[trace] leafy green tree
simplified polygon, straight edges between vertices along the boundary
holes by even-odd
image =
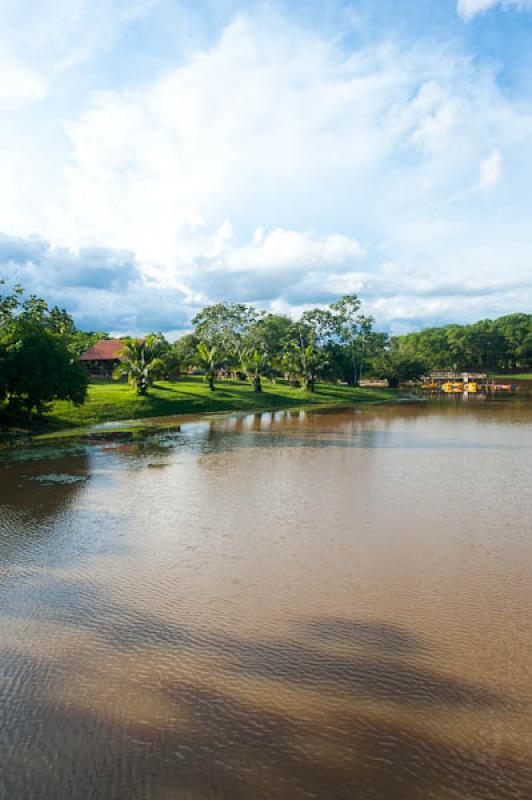
[[[6,283],[4,279],[0,279],[0,336],[2,331],[13,319],[18,308],[20,307],[23,290],[20,285],[16,285],[13,289],[9,290],[6,288]]]
[[[215,346],[217,350],[217,358],[224,364],[235,367],[240,366],[242,352],[246,345],[246,341],[250,328],[260,315],[253,307],[244,304],[223,302],[203,309],[193,318],[192,322],[195,326],[194,333],[198,340],[209,349]]]
[[[47,404],[57,399],[68,400],[81,405],[86,397],[88,381],[86,370],[71,354],[65,341],[61,336],[34,322],[30,323],[27,319],[20,319],[13,324],[8,340],[3,346],[4,395],[8,396],[11,407],[15,409],[24,408],[30,420],[34,409],[41,414],[45,409]]]
[[[35,408],[40,414],[53,399],[66,399],[78,404],[84,402],[87,390],[87,374],[69,348],[70,337],[75,330],[73,320],[67,312],[56,307],[50,309],[45,301],[32,295],[25,298],[22,287],[16,285],[13,289],[0,291],[0,400],[8,398],[11,410],[24,410],[30,419]],[[0,280],[0,290],[6,283]]]
[[[431,327],[419,332],[411,333],[398,337],[402,352],[407,353],[414,359],[420,359],[425,365],[426,369],[432,369],[449,370],[454,368],[453,362],[455,355],[451,352],[447,335],[445,328],[441,328]]]
[[[374,321],[372,317],[363,315],[361,311],[361,300],[354,294],[349,294],[330,304],[327,309],[319,308],[311,309],[303,313],[300,322],[312,329],[312,342],[315,349],[323,354],[322,361],[327,363],[327,377],[332,380],[342,380],[351,385],[355,385],[359,382],[365,362],[371,352]]]
[[[274,314],[265,314],[257,317],[252,323],[248,329],[246,343],[251,343],[253,346],[261,348],[269,354],[272,360],[281,354],[284,341],[293,327],[293,322],[290,318],[284,315]]]
[[[348,294],[343,296],[337,301],[330,305],[331,312],[334,316],[337,339],[348,351],[351,364],[350,374],[347,382],[351,385],[358,385],[363,369],[367,351],[367,346],[373,330],[374,321],[373,317],[360,314],[361,302],[356,294]]]
[[[163,367],[162,354],[162,343],[158,337],[152,336],[143,341],[141,340],[131,341],[124,346],[121,358],[121,363],[116,369],[114,375],[115,379],[121,378],[122,374],[127,373],[129,383],[134,386],[138,395],[146,396],[149,388],[160,373]]]
[[[182,364],[181,357],[175,345],[167,343],[162,354],[162,360],[163,364],[161,372],[163,379],[169,380],[177,378],[181,372]]]
[[[68,345],[71,352],[78,357],[88,350],[99,341],[111,338],[110,337],[108,332],[87,332],[75,329],[68,337]]]
[[[526,370],[532,365],[532,315],[524,314],[513,314],[494,320],[482,320],[470,325],[451,324],[437,328],[433,327],[399,337],[402,351],[407,352],[414,358],[419,358],[424,362],[427,370],[473,370],[511,372],[519,369]]]
[[[4,288],[6,285],[4,279],[0,279],[0,403],[4,400],[7,394],[7,331],[8,327],[13,321],[15,313],[20,306],[22,291],[22,287],[16,286],[11,291]]]
[[[389,388],[397,388],[401,382],[409,380],[415,380],[422,376],[425,368],[423,361],[402,350],[396,340],[392,340],[390,346],[379,355],[374,358],[371,366],[372,374],[376,377],[388,380]]]
[[[177,360],[178,358],[181,369],[186,369],[197,364],[197,349],[199,342],[198,338],[193,332],[182,336],[174,342],[173,349]]]
[[[498,318],[493,324],[496,331],[504,338],[504,351],[500,363],[501,371],[508,372],[525,371],[532,367],[532,314],[517,313]]]

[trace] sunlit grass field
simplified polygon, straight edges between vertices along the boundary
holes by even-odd
[[[59,401],[54,403],[46,415],[47,428],[56,430],[73,427],[79,427],[108,421],[211,412],[264,410],[312,404],[346,404],[392,400],[398,395],[394,390],[378,388],[355,388],[342,385],[318,384],[315,392],[295,389],[283,383],[263,382],[263,393],[254,393],[249,383],[241,381],[219,380],[215,393],[211,392],[201,377],[188,376],[173,382],[157,382],[146,397],[138,396],[133,388],[125,383],[101,382],[90,384],[87,400],[83,406],[74,406],[71,402]]]
[[[516,374],[508,375],[510,374],[503,375],[499,375],[495,376],[497,380],[503,382],[503,381],[508,382],[512,380],[525,380],[532,381],[532,373],[522,373],[520,374]]]

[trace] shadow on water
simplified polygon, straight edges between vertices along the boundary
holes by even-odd
[[[27,563],[31,567],[64,567],[75,562],[81,562],[97,554],[124,553],[127,547],[122,539],[108,535],[115,522],[117,526],[124,524],[124,513],[119,509],[100,508],[96,507],[82,508],[80,502],[94,479],[94,460],[89,450],[73,455],[39,459],[0,466],[0,567],[5,566],[8,575],[10,565]],[[80,537],[80,527],[84,533]]]
[[[106,713],[106,703],[95,696],[88,707],[62,700],[65,680],[83,670],[82,653],[58,664],[44,662],[1,649],[6,691],[1,702],[0,745],[10,758],[0,777],[0,798],[68,798],[212,798],[216,800],[285,800],[311,798],[322,800],[425,800],[429,797],[451,797],[466,800],[529,800],[532,795],[532,767],[502,754],[458,749],[420,731],[420,726],[381,721],[367,710],[368,699],[373,710],[389,702],[415,716],[456,711],[505,714],[513,711],[512,699],[419,665],[429,646],[405,629],[377,621],[322,618],[296,621],[288,638],[248,638],[168,621],[117,602],[91,584],[45,579],[31,587],[25,586],[2,598],[7,618],[23,618],[39,602],[41,620],[92,631],[104,640],[106,657],[115,653],[108,683],[120,694],[137,657],[162,650],[167,668],[136,688],[135,695],[145,691],[165,709],[162,717],[146,722],[141,713],[118,719]],[[270,706],[278,688],[316,697],[313,707],[325,696],[340,701],[333,719],[317,720],[315,714]],[[243,677],[263,687],[244,697],[205,684],[199,675],[221,659],[228,683],[240,685]],[[204,666],[185,680],[179,662],[186,658]],[[10,694],[9,686],[30,674],[29,688]],[[30,686],[48,685],[46,694],[35,699]],[[121,663],[122,679],[117,679],[116,664]]]

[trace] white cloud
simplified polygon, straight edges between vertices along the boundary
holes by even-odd
[[[480,168],[480,176],[479,180],[480,186],[483,190],[491,190],[500,182],[503,172],[503,160],[501,152],[495,148],[486,158],[481,161]]]
[[[361,245],[354,239],[338,234],[319,237],[309,233],[304,233],[278,228],[266,234],[260,230],[255,231],[252,244],[243,246],[228,253],[227,264],[229,270],[242,270],[261,271],[301,269],[306,270],[334,268],[339,269],[351,265],[364,255]]]
[[[499,6],[504,9],[515,8],[519,10],[524,10],[532,7],[532,0],[457,0],[457,12],[466,19],[469,19],[492,8]]]
[[[268,227],[342,229],[380,226],[383,213],[436,202],[449,193],[464,192],[472,182],[472,163],[478,163],[487,144],[503,130],[504,138],[525,140],[532,127],[532,118],[512,107],[500,94],[489,73],[483,74],[462,58],[446,51],[416,49],[407,52],[385,45],[347,55],[316,34],[285,24],[241,17],[228,27],[216,48],[197,54],[188,64],[132,91],[98,93],[77,120],[67,126],[72,145],[66,202],[59,205],[52,221],[54,238],[74,239],[133,249],[143,259],[171,264],[197,251],[198,239],[231,218],[237,233],[263,225]]]
[[[156,0],[98,0],[97,14],[92,0],[69,0],[63,3],[56,0],[0,0],[0,7],[2,18],[2,34],[16,47],[17,55],[49,75],[62,71],[88,58],[94,53],[111,44],[118,34],[121,27],[130,21],[147,13],[155,4]]]
[[[202,305],[223,298],[230,301],[253,302],[277,312],[295,315],[312,306],[331,302],[343,293],[357,292],[363,297],[365,310],[375,315],[379,324],[397,333],[424,324],[460,319],[472,321],[486,315],[498,316],[532,303],[532,276],[528,273],[482,280],[457,278],[413,270],[403,264],[386,262],[371,271],[356,241],[336,236],[323,237],[286,230],[263,232],[240,248],[214,254],[188,273],[186,291],[147,278],[132,253],[99,248],[87,248],[76,251],[54,247],[45,239],[0,236],[0,274],[12,283],[21,282],[29,290],[72,312],[77,323],[86,329],[102,329],[117,333],[145,333],[153,329],[176,333],[190,328],[191,319]],[[273,243],[282,241],[285,236],[298,244],[266,256]]]
[[[521,309],[529,294],[511,294],[532,261],[528,230],[532,205],[527,195],[532,175],[532,115],[527,105],[508,98],[500,88],[495,74],[446,46],[397,46],[385,41],[347,52],[337,42],[272,15],[238,16],[215,44],[154,78],[123,89],[96,93],[62,126],[67,148],[61,171],[50,176],[32,164],[30,184],[17,181],[11,153],[0,167],[14,172],[0,197],[0,214],[19,235],[37,230],[55,244],[75,250],[95,246],[134,253],[138,278],[130,302],[141,302],[140,286],[156,288],[191,305],[224,297],[288,308],[328,300],[341,291],[359,291],[383,322],[447,315],[451,318],[499,305],[482,287],[498,285],[501,304],[515,302]],[[499,186],[479,203],[479,186],[488,189]],[[383,262],[395,262],[400,273],[390,274]],[[506,275],[504,287],[497,281],[504,263]],[[462,294],[450,289],[463,283],[468,290]],[[19,164],[28,152],[19,146]],[[430,292],[443,292],[445,301]]]
[[[47,84],[38,73],[22,60],[18,59],[0,40],[0,109],[7,107],[8,112],[12,113],[14,107],[40,100],[47,96],[48,89]]]

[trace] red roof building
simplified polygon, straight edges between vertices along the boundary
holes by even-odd
[[[111,377],[113,372],[120,363],[121,354],[124,346],[124,342],[119,340],[110,339],[99,341],[80,356],[80,361],[86,364],[91,375],[95,377]]]

